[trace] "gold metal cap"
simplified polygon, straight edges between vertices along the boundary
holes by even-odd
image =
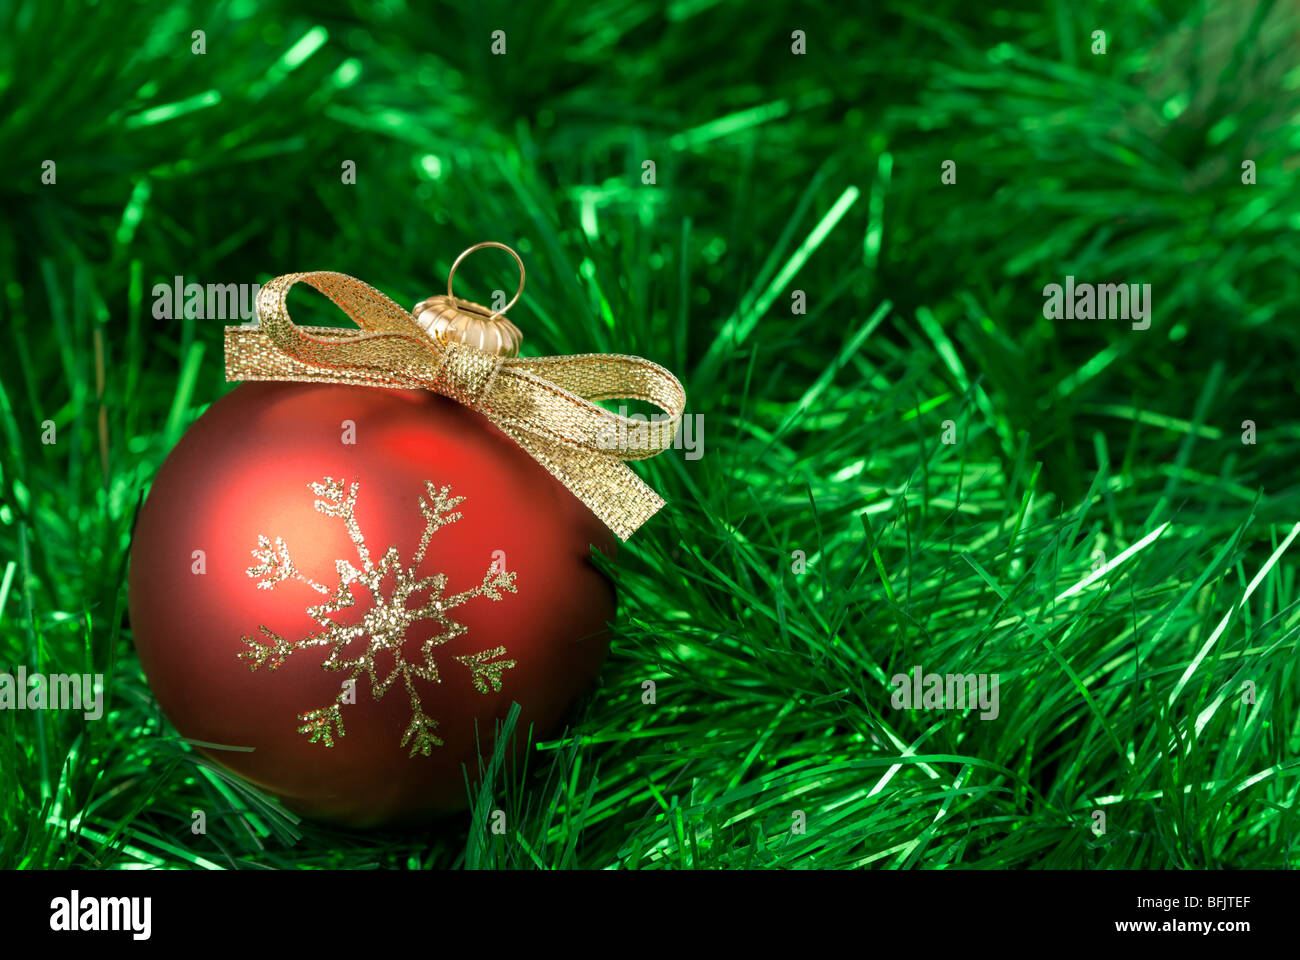
[[[508,357],[517,357],[522,340],[522,334],[518,327],[504,315],[518,300],[524,288],[525,274],[523,262],[515,251],[504,244],[490,241],[477,244],[462,252],[453,264],[449,273],[447,294],[430,297],[417,304],[412,310],[413,318],[432,336],[443,339],[459,341],[488,353]],[[481,305],[455,297],[452,291],[452,283],[456,269],[469,253],[488,247],[496,247],[507,251],[514,257],[520,268],[520,283],[514,297],[500,310],[494,312]]]

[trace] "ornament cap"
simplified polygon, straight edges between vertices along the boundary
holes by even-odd
[[[499,242],[487,241],[469,247],[457,257],[449,271],[447,294],[430,297],[417,304],[412,310],[412,316],[427,333],[436,338],[459,341],[487,353],[505,357],[517,357],[522,339],[522,331],[504,315],[518,300],[524,290],[525,270],[522,260],[513,249]],[[463,260],[471,253],[487,247],[501,248],[512,255],[520,267],[520,284],[514,296],[501,310],[493,311],[476,303],[458,298],[453,293],[452,285],[455,272]]]
[[[431,336],[442,339],[459,341],[488,353],[506,357],[517,357],[523,337],[518,327],[504,315],[495,315],[485,307],[468,301],[460,300],[444,295],[438,295],[419,302],[411,312],[417,323]]]

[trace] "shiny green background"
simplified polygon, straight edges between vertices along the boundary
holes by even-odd
[[[103,723],[58,714],[0,713],[0,866],[26,866],[947,867],[1274,867],[1296,862],[1295,469],[1300,427],[1295,394],[1300,67],[1294,6],[1280,3],[643,3],[56,3],[0,1],[0,625],[0,667],[106,673],[111,702]],[[620,557],[620,618],[603,684],[571,737],[535,748],[529,771],[493,770],[465,816],[412,835],[349,834],[294,822],[181,745],[153,704],[129,643],[124,569],[132,519],[155,468],[190,422],[224,389],[219,321],[153,318],[154,283],[254,283],[301,269],[343,270],[410,304],[440,290],[455,254],[485,238],[511,243],[529,263],[528,292],[512,313],[531,353],[607,351],[645,355],[678,373],[704,426],[705,456],[690,462],[675,450],[638,469],[671,502]],[[920,663],[927,671],[1000,674],[1000,718],[891,708],[889,678]],[[1152,284],[1152,324],[1043,318],[1043,286],[1065,279]],[[458,289],[481,301],[513,285],[512,261],[483,254],[458,274]],[[335,324],[339,317],[302,295],[299,322]],[[508,837],[483,831],[494,808],[508,810]],[[208,836],[189,833],[192,809],[210,810]]]

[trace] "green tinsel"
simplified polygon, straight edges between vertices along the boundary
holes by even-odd
[[[732,3],[711,0],[437,4],[353,2],[0,3],[0,666],[106,674],[109,711],[101,723],[62,713],[0,711],[0,867],[912,867],[1295,867],[1300,743],[1295,466],[1300,449],[1297,395],[1300,84],[1293,5],[1234,2]],[[308,268],[349,272],[408,304],[440,291],[453,256],[484,238],[511,242],[529,262],[528,294],[512,313],[533,353],[608,351],[644,355],[679,373],[705,429],[701,460],[672,451],[638,468],[670,503],[619,556],[620,617],[603,683],[568,738],[535,746],[526,772],[486,753],[470,812],[418,834],[351,834],[299,822],[189,749],[159,714],[133,653],[125,611],[125,564],[132,520],[157,466],[188,425],[223,391],[220,323],[153,319],[151,289],[176,277],[245,284]],[[1152,285],[1152,324],[1044,318],[1044,287],[1065,279]],[[1000,713],[893,709],[891,679],[919,665],[932,674],[999,674]],[[478,294],[511,284],[510,263],[485,256],[456,279]],[[339,322],[304,298],[297,322]],[[192,810],[218,811],[201,837],[190,832]],[[485,830],[495,808],[507,811],[505,836]]]

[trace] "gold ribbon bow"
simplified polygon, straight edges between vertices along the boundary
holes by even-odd
[[[360,280],[337,272],[308,272],[283,275],[262,286],[256,303],[260,327],[225,327],[226,379],[319,382],[430,390],[458,401],[485,416],[560,481],[624,541],[665,502],[621,461],[651,458],[671,446],[685,405],[685,391],[672,373],[655,363],[633,356],[593,354],[531,358],[500,357],[453,340],[431,337],[400,305]],[[287,290],[300,281],[325,294],[361,328],[299,327],[291,321],[286,305]],[[644,421],[616,415],[591,401],[635,398],[656,405],[667,415]]]

